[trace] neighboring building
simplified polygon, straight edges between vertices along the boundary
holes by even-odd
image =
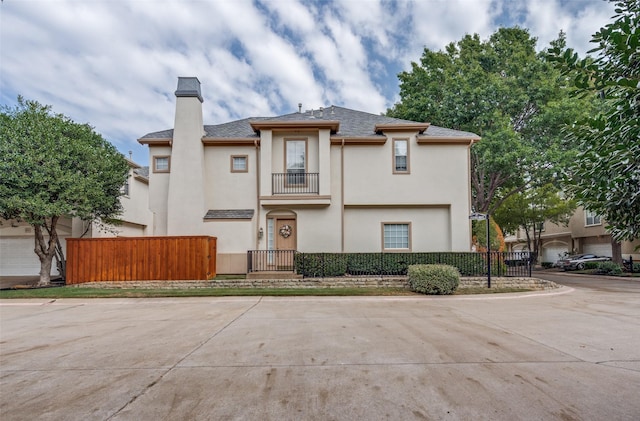
[[[153,218],[148,205],[149,190],[148,167],[142,167],[127,159],[130,169],[127,183],[123,188],[124,194],[121,198],[123,213],[119,218],[122,223],[116,226],[107,226],[83,221],[77,218],[62,218],[58,221],[57,230],[63,249],[66,253],[66,238],[122,236],[142,236],[150,234]],[[40,262],[34,251],[35,243],[33,228],[25,222],[14,220],[0,220],[0,276],[34,276],[40,273]],[[52,266],[52,274],[57,275],[55,260]]]
[[[305,112],[300,111],[281,116],[248,118],[217,125],[203,125],[201,85],[197,78],[178,78],[174,129],[145,134],[139,141],[150,148],[149,205],[154,215],[153,229],[147,235],[210,235],[218,238],[218,273],[246,273],[248,250],[274,250],[293,249],[305,252],[470,251],[470,146],[480,138],[475,134],[333,106]]]
[[[565,256],[571,254],[590,253],[602,256],[612,257],[612,241],[611,236],[605,229],[606,223],[597,215],[582,208],[578,207],[566,226],[545,222],[541,236],[541,246],[539,262],[555,262]],[[525,250],[527,246],[526,236],[521,229],[517,234],[505,238],[508,248],[513,251]],[[640,239],[633,242],[625,242],[621,244],[622,255],[625,259],[632,255],[635,260],[640,260],[640,251],[634,249],[640,245]]]

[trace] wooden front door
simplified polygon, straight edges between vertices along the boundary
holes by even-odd
[[[275,243],[275,248],[278,250],[296,250],[296,219],[277,219],[276,224],[276,230],[275,235],[276,239]]]
[[[279,270],[288,270],[293,267],[294,251],[296,247],[297,228],[295,219],[276,219],[275,242],[275,246],[276,250],[280,250],[284,252],[278,253],[276,266],[277,265]],[[292,252],[287,252],[284,250],[289,250]]]

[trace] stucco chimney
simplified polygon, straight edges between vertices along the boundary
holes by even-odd
[[[204,151],[202,141],[204,131],[202,105],[203,100],[200,87],[200,81],[195,77],[179,77],[177,89],[175,92],[176,102],[175,120],[171,154],[167,217],[167,235],[195,235],[202,234],[202,219],[206,212],[204,201]]]

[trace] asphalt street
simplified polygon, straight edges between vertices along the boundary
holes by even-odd
[[[640,419],[640,303],[637,282],[625,282],[611,289],[603,278],[600,288],[589,283],[547,292],[497,295],[441,297],[241,297],[219,298],[0,300],[0,418],[4,420],[318,420],[635,420]]]

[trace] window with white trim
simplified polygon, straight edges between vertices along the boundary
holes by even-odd
[[[383,250],[406,250],[410,249],[410,223],[383,223]]]
[[[305,175],[306,169],[306,140],[286,140],[286,162],[287,184],[290,185],[302,185],[306,184],[306,179]]]
[[[126,183],[121,187],[120,191],[123,196],[129,196],[130,191],[130,187],[128,179],[124,182]]]
[[[394,167],[393,169],[393,173],[409,173],[409,141],[406,139],[393,139],[393,155],[394,159],[393,163]]]
[[[585,210],[586,224],[587,226],[592,225],[600,225],[601,223],[601,217],[595,213],[588,210]]]

